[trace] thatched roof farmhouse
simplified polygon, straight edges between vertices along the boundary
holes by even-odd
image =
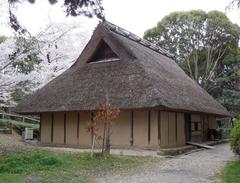
[[[16,108],[15,111],[22,114],[36,114],[41,116],[41,142],[47,144],[69,144],[81,146],[87,146],[91,144],[91,139],[84,129],[84,125],[91,117],[92,112],[107,98],[110,103],[121,110],[120,116],[115,128],[111,142],[113,146],[137,146],[141,147],[152,146],[171,147],[180,145],[184,145],[186,141],[191,140],[202,141],[207,140],[207,133],[208,129],[217,128],[216,117],[222,117],[229,116],[228,111],[214,99],[194,81],[186,75],[182,69],[177,65],[168,52],[137,36],[123,29],[108,22],[101,22],[95,30],[90,40],[77,60],[72,66],[59,76],[21,102]],[[122,139],[122,135],[127,136]]]

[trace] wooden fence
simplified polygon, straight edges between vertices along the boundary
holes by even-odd
[[[21,121],[25,123],[38,124],[39,124],[40,120],[38,119],[33,118],[19,115],[15,114],[5,113],[0,113],[0,119],[9,119],[17,121]]]

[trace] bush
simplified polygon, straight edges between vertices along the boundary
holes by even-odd
[[[231,148],[233,151],[235,153],[240,155],[240,120],[237,120],[234,127],[231,131]]]

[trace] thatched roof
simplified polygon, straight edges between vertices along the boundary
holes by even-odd
[[[101,103],[107,99],[112,105],[121,109],[156,108],[160,107],[175,110],[190,111],[214,114],[224,116],[230,115],[226,109],[216,101],[204,90],[184,73],[184,71],[180,68],[166,51],[153,45],[146,41],[107,22],[101,22],[96,28],[91,39],[75,63],[62,74],[31,95],[26,98],[14,109],[19,113],[35,113],[61,111],[95,110]],[[119,58],[109,59],[105,62],[93,62],[95,58],[101,60],[101,50],[105,48],[111,51],[106,55]]]

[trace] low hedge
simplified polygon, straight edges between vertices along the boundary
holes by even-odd
[[[235,153],[239,155],[240,155],[240,120],[236,120],[236,122],[234,128],[232,128],[230,138],[231,136],[231,148],[233,151]]]

